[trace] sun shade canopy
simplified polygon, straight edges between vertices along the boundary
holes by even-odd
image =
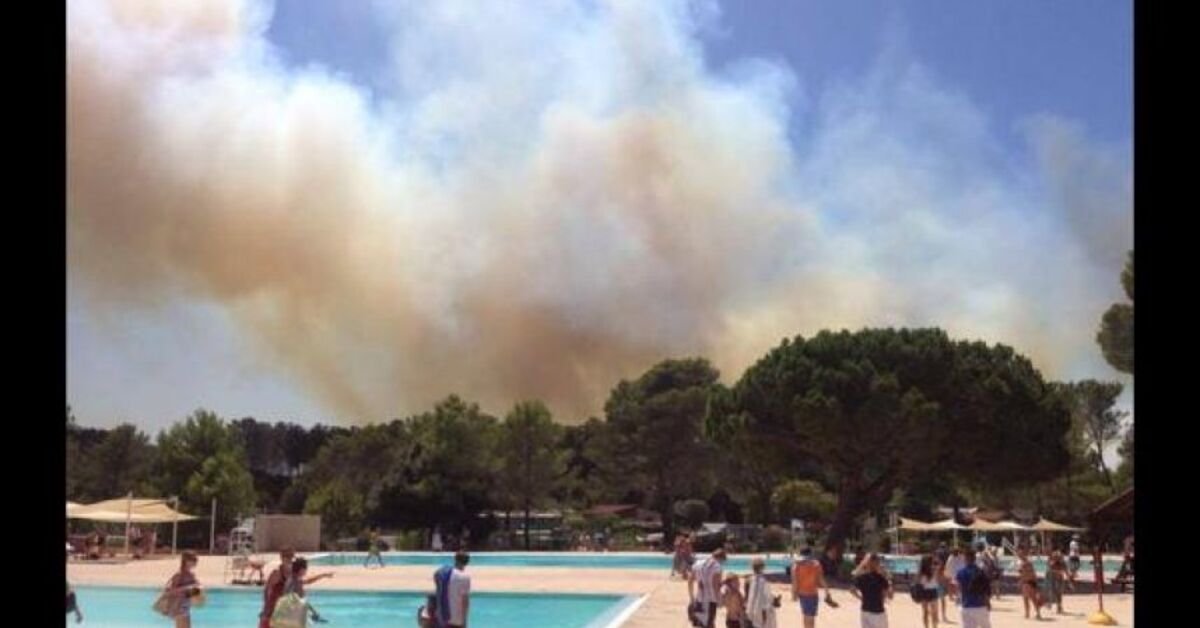
[[[1008,531],[1012,529],[1008,527],[979,518],[977,518],[966,528],[971,530],[978,531],[989,532]]]
[[[194,520],[199,518],[176,511],[169,507],[163,499],[139,499],[117,498],[86,505],[81,505],[67,502],[67,518],[119,523],[129,522],[134,523],[167,523]]]
[[[1083,531],[1085,528],[1074,527],[1054,522],[1044,518],[1040,518],[1038,522],[1029,528],[1036,531],[1057,532],[1074,532]]]

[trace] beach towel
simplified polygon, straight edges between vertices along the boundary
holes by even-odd
[[[450,619],[450,614],[449,585],[453,570],[453,567],[447,565],[440,568],[434,573],[434,578],[437,600],[436,617],[437,615],[438,625],[445,625],[449,623]]]
[[[776,628],[776,622],[775,597],[771,593],[768,582],[764,576],[759,575],[752,578],[749,584],[749,589],[747,597],[747,616],[753,628]]]

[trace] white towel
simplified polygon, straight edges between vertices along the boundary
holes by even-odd
[[[751,578],[747,602],[747,614],[753,623],[754,628],[776,628],[776,612],[773,602],[773,597],[768,583],[763,575],[759,574]],[[763,621],[765,611],[765,623]]]

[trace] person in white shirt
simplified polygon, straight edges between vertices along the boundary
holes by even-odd
[[[707,558],[698,561],[691,574],[688,581],[689,608],[696,603],[700,605],[703,623],[697,625],[705,628],[714,628],[716,615],[720,600],[719,594],[722,586],[723,565],[726,560],[726,552],[722,549],[718,549]]]
[[[952,599],[956,601],[956,605],[961,606],[961,591],[958,590],[956,575],[966,564],[962,551],[958,547],[954,547],[944,566],[944,581],[948,586],[948,591]],[[949,624],[949,620],[945,610],[945,606],[943,603],[942,610],[942,621]]]
[[[435,585],[437,593],[437,614],[442,624],[448,628],[466,628],[469,616],[470,578],[464,571],[469,561],[469,556],[466,552],[460,551],[455,554],[454,567],[446,566],[439,569],[434,575]]]
[[[1081,563],[1080,552],[1079,534],[1074,534],[1069,544],[1069,586],[1073,591],[1078,571]]]
[[[750,624],[747,628],[776,628],[776,622],[775,597],[771,592],[770,586],[764,574],[765,560],[761,557],[755,557],[751,564],[753,573],[747,581],[747,618]]]

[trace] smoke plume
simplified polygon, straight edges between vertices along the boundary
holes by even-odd
[[[934,82],[915,61],[888,58],[867,76],[822,94],[804,137],[788,137],[797,80],[780,65],[756,59],[720,72],[706,65],[699,33],[718,15],[710,4],[630,1],[529,3],[519,18],[499,11],[507,3],[405,2],[379,12],[396,33],[389,93],[378,93],[317,67],[287,67],[265,37],[272,7],[252,0],[70,0],[68,10],[68,248],[72,296],[116,312],[182,301],[218,303],[256,342],[251,349],[296,380],[315,401],[349,419],[374,420],[420,409],[454,391],[498,412],[518,398],[543,398],[566,421],[598,412],[613,384],[671,356],[706,355],[731,379],[785,335],[868,325],[939,325],[956,335],[1012,344],[1054,377],[1074,377],[1103,367],[1092,337],[1102,311],[1121,294],[1117,278],[1130,240],[1131,183],[1121,160],[1070,122],[1043,115],[1024,127],[1037,170],[1014,171],[997,149],[988,121],[968,99]]]

